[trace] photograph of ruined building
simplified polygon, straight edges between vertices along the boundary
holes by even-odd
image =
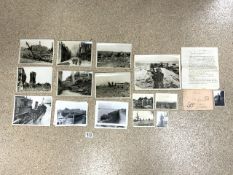
[[[133,123],[134,127],[151,127],[155,126],[154,117],[153,111],[133,111]]]
[[[44,91],[46,92],[51,91],[52,75],[52,68],[50,67],[20,67],[22,68],[18,68],[18,73],[17,90],[18,92],[31,91]]]
[[[59,41],[58,56],[57,64],[60,65],[78,66],[82,67],[86,67],[91,66],[91,62],[92,46],[92,42],[88,41]]]
[[[92,78],[93,73],[92,72],[78,71],[80,72],[72,71],[59,71],[58,74],[58,84],[57,95],[72,96],[91,96]]]
[[[45,64],[51,64],[53,59],[53,48],[54,42],[53,40],[41,39],[28,39],[26,40],[20,40],[20,63],[26,63]]]
[[[133,96],[133,108],[136,109],[153,109],[153,105],[154,107],[153,103],[154,95],[152,94],[140,94],[134,93]]]
[[[16,125],[33,125],[44,126],[48,126],[50,125],[51,111],[51,102],[52,98],[49,96],[15,96],[15,104],[13,120],[13,124]]]

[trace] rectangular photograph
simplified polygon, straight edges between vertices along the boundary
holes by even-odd
[[[56,101],[55,110],[54,125],[59,126],[86,126],[87,124],[88,107],[88,103],[86,102],[68,101],[64,101],[58,100]]]
[[[76,67],[90,67],[92,63],[92,42],[90,41],[59,41],[58,44],[58,54],[57,65],[78,66]]]
[[[133,126],[136,127],[154,127],[155,125],[154,116],[153,111],[133,111]]]
[[[178,107],[178,96],[177,94],[165,93],[156,93],[155,98],[155,108],[158,109],[167,109],[176,110]]]
[[[224,101],[225,97],[224,93],[225,95],[224,91],[220,90],[214,90],[213,92],[214,98],[214,102],[215,106],[225,106],[225,99]]]
[[[117,73],[95,73],[95,78],[96,94],[96,98],[105,98],[110,97],[114,98],[121,97],[130,97],[130,72],[119,72]]]
[[[15,96],[14,113],[13,118],[13,122],[12,120],[13,125],[22,125],[41,126],[50,126],[51,112],[52,97],[50,96]]]
[[[21,63],[40,64],[52,64],[54,53],[54,40],[48,39],[21,39],[20,42],[20,57],[19,62]]]
[[[127,128],[128,120],[128,102],[107,101],[96,101],[95,121],[95,127],[98,128]]]
[[[45,92],[49,92],[51,91],[52,81],[52,68],[50,67],[19,67],[18,70],[17,92],[26,92],[31,91],[35,92],[36,91],[41,92],[41,91]]]
[[[180,89],[180,55],[135,55],[134,76],[135,90],[157,90],[155,89],[163,90]]]
[[[99,68],[130,68],[131,62],[131,58],[132,44],[116,43],[97,43],[96,46],[97,54],[96,66]]]
[[[159,127],[167,127],[168,121],[168,112],[166,111],[157,111],[157,119],[156,126]]]
[[[153,109],[154,95],[155,94],[142,94],[134,93],[133,96],[133,109]]]
[[[93,73],[92,72],[78,71],[59,71],[58,74],[58,88],[57,95],[68,96],[91,96],[91,92],[92,82]]]

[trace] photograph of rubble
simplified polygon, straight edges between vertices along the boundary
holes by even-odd
[[[154,127],[155,125],[154,116],[154,112],[152,111],[133,111],[133,126],[136,127]]]
[[[153,106],[154,98],[154,94],[142,94],[134,93],[133,96],[133,109],[153,109],[154,105]]]

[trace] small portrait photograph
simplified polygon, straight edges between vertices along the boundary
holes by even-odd
[[[180,89],[180,55],[135,55],[134,76],[135,86],[135,90],[157,90],[155,89],[164,90],[172,90]]]
[[[116,43],[97,43],[96,46],[97,54],[96,66],[99,68],[130,68],[131,62],[131,58],[132,44]]]
[[[154,95],[155,94],[145,94],[133,93],[133,109],[153,109]]]
[[[58,71],[58,88],[57,95],[68,96],[91,96],[91,92],[92,82],[93,73],[92,72],[80,71]]]
[[[177,110],[178,106],[178,96],[177,94],[167,93],[156,93],[155,96],[155,108],[158,109]]]
[[[225,97],[224,93],[225,95],[224,91],[220,90],[214,90],[213,92],[214,98],[214,102],[215,106],[225,106]]]
[[[87,124],[88,106],[88,102],[66,101],[57,100],[55,106],[55,110],[54,125],[59,126],[86,126]]]
[[[42,64],[52,64],[54,52],[54,40],[48,39],[21,39],[20,42],[20,56],[19,63]]]
[[[128,102],[110,101],[96,101],[95,121],[95,127],[98,128],[98,127],[103,128],[123,128],[121,129],[127,128],[128,120]]]
[[[133,111],[133,126],[136,127],[154,127],[155,125],[154,116],[154,112],[152,111]]]
[[[168,121],[168,112],[166,111],[157,111],[157,117],[156,126],[159,127],[167,127]]]
[[[34,91],[43,92],[51,92],[52,78],[52,68],[50,67],[22,67],[18,68],[18,75],[17,88],[17,92],[26,92],[31,91],[36,92]]]
[[[92,63],[92,42],[90,41],[59,41],[58,44],[58,54],[57,65],[64,65],[82,67],[90,67]]]
[[[114,98],[121,97],[130,97],[130,72],[119,72],[117,73],[95,73],[95,78],[96,94],[96,98],[105,98],[110,97]]]
[[[12,120],[13,125],[21,125],[40,126],[50,126],[51,112],[52,97],[50,96],[15,96],[14,113],[13,118],[13,122]]]

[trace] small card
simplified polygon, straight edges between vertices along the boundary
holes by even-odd
[[[186,110],[213,110],[213,97],[212,90],[184,90],[183,93],[183,109]]]

